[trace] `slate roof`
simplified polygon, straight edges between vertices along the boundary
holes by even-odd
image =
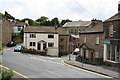
[[[24,22],[12,22],[10,23],[14,26],[12,27],[17,26],[23,26],[27,24]]]
[[[118,14],[116,14],[113,16],[106,20],[105,19],[105,23],[107,21],[111,21],[120,19],[119,15],[120,17],[120,14],[116,13]]]
[[[30,27],[26,27],[24,31],[26,33],[56,33],[60,35],[69,35],[69,33],[66,29],[62,28],[56,28],[52,26],[28,26]]]
[[[86,27],[90,25],[91,23],[91,21],[75,21],[71,22],[68,22],[63,25],[63,27]]]
[[[103,32],[103,24],[104,23],[100,22],[98,23],[94,26],[83,30],[79,32],[82,33],[94,33]]]

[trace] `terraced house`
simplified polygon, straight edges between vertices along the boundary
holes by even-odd
[[[104,46],[104,61],[109,63],[115,65],[118,63],[120,63],[120,3],[119,1],[118,8],[118,13],[117,13],[113,16],[106,20],[105,19],[104,26],[105,35]]]
[[[101,64],[103,61],[103,47],[104,37],[103,24],[101,20],[99,20],[93,19],[92,22],[91,26],[85,29],[80,31],[79,33],[80,39],[79,37],[80,47],[80,53],[78,57],[77,56],[77,60],[82,61],[88,63],[97,64]]]
[[[86,29],[87,28],[91,25],[91,21],[80,21],[82,20],[78,21],[68,22],[63,25],[63,28],[67,29],[69,31],[70,35],[70,45],[69,43],[70,47],[70,52],[73,53],[74,49],[79,46],[80,42],[79,44],[79,31],[82,30]]]
[[[12,26],[9,21],[5,19],[1,19],[0,22],[0,41],[2,44],[3,45],[8,45],[6,44],[12,40]]]
[[[31,48],[42,52],[43,51],[47,50],[47,55],[53,56],[57,56],[61,54],[62,56],[62,53],[67,54],[68,52],[67,46],[68,47],[67,43],[69,43],[69,34],[67,30],[66,32],[66,30],[62,28],[57,28],[53,27],[49,26],[51,27],[41,26],[37,26],[39,27],[33,26],[29,26],[31,27],[26,27],[24,31],[24,46],[29,49]]]

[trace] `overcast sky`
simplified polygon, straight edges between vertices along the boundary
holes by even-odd
[[[15,17],[15,18],[20,19],[26,18],[30,18],[34,20],[38,19],[39,17],[44,16],[49,17],[47,18],[51,19],[55,17],[58,17],[60,20],[65,19],[69,19],[74,21],[81,20],[90,20],[94,18],[99,19],[105,20],[106,19],[112,16],[117,13],[118,8],[118,4],[119,0],[0,0],[0,12],[3,13],[6,11]]]

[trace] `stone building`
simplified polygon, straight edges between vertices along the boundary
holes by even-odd
[[[98,20],[100,21],[98,23],[96,19],[94,20],[92,20],[92,25],[86,29],[80,31],[79,33],[80,39],[79,37],[80,47],[80,53],[78,57],[77,56],[77,60],[78,60],[88,63],[97,64],[101,64],[103,61],[103,48],[104,36],[103,25],[102,21]]]
[[[69,39],[69,35],[68,31],[62,28],[57,28],[50,26],[49,27],[45,26],[29,26],[31,27],[26,27],[24,31],[24,46],[29,49],[31,48],[42,52],[43,50],[44,52],[47,48],[47,55],[54,56],[60,56],[64,55],[68,53],[68,47]]]
[[[0,29],[0,38],[2,45],[8,45],[6,44],[12,40],[12,26],[8,20],[2,19],[1,18]]]
[[[115,65],[118,63],[120,63],[120,3],[119,1],[118,8],[118,13],[117,13],[108,19],[104,21],[104,29],[105,33],[104,48],[104,61],[109,63]]]

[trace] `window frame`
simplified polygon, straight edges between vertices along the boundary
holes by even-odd
[[[50,39],[54,39],[54,35],[50,34],[48,34],[48,38]]]
[[[113,32],[114,32],[113,28],[114,28],[112,24],[110,25],[109,26],[109,37],[113,37]]]
[[[36,38],[36,34],[35,33],[31,33],[30,36],[30,38]]]
[[[54,43],[50,42],[48,43],[48,47],[54,47]],[[52,44],[52,46],[49,45]]]
[[[100,37],[96,37],[96,43],[97,45],[100,44]]]

